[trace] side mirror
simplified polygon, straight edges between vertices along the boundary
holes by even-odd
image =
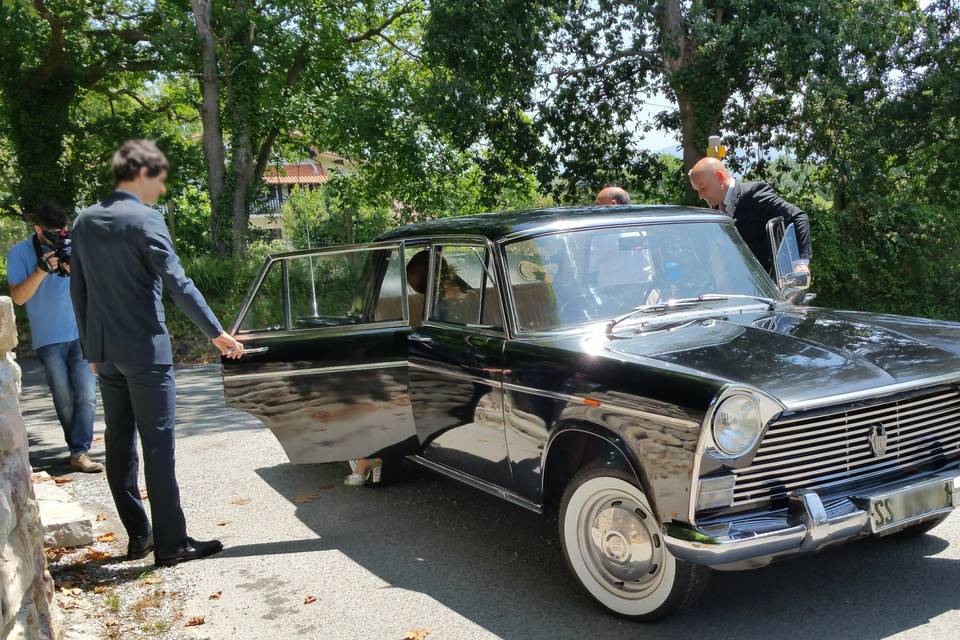
[[[809,272],[800,271],[796,272],[791,272],[780,278],[780,288],[785,291],[793,289],[805,290],[809,289],[811,280]]]

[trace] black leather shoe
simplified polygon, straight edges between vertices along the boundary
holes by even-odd
[[[198,541],[188,537],[183,544],[176,548],[171,550],[162,552],[159,550],[155,550],[155,564],[158,566],[171,566],[184,562],[204,558],[219,552],[224,548],[220,540]]]
[[[152,534],[131,538],[128,543],[127,560],[137,560],[146,557],[154,548],[154,542]]]

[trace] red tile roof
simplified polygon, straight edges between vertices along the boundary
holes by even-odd
[[[264,183],[273,185],[282,184],[323,184],[329,180],[329,176],[326,170],[321,165],[303,164],[285,164],[282,168],[274,167],[269,167],[263,176]]]

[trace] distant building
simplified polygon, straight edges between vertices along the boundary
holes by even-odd
[[[285,202],[289,199],[294,188],[314,189],[329,181],[331,171],[344,175],[350,175],[353,171],[352,162],[331,152],[321,152],[311,148],[309,156],[281,165],[270,165],[261,178],[268,187],[267,201],[250,215],[250,225],[255,228],[275,230],[279,233],[283,228],[279,215]]]

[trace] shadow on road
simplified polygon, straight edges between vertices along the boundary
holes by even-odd
[[[295,504],[298,518],[317,534],[317,539],[231,547],[223,555],[241,557],[336,549],[396,588],[420,592],[503,638],[592,638],[628,634],[642,638],[744,637],[802,638],[882,638],[923,625],[931,619],[958,607],[960,596],[954,586],[960,582],[960,561],[933,557],[949,545],[934,533],[915,540],[871,539],[750,572],[715,573],[696,609],[656,625],[641,625],[622,620],[599,609],[579,588],[567,571],[556,536],[556,520],[531,513],[453,481],[408,465],[408,477],[400,484],[381,489],[350,489],[342,486],[343,467],[339,465],[282,465],[256,470],[264,481]],[[319,494],[312,502],[296,505],[294,495]]]

